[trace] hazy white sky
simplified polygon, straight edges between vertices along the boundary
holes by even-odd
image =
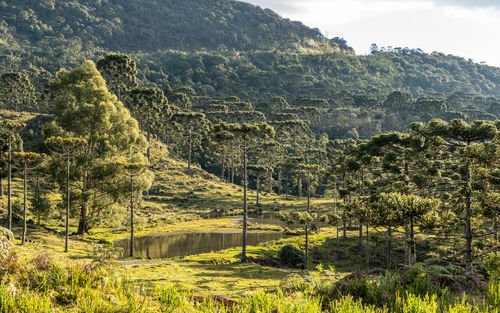
[[[376,43],[379,47],[386,46],[399,47],[420,48],[427,52],[437,51],[456,55],[479,62],[485,62],[491,65],[500,66],[500,0],[242,0],[250,3],[274,10],[284,17],[303,22],[307,26],[319,28],[323,34],[329,37],[343,37],[355,50],[357,54],[365,54],[369,52],[369,48],[372,43]]]

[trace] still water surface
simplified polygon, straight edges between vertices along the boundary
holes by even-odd
[[[205,232],[201,231],[192,232],[188,231],[163,233],[144,236],[134,238],[134,252],[136,256],[146,258],[165,258],[180,257],[221,250],[241,246],[242,242],[242,232],[237,230],[232,231],[209,231]],[[286,236],[284,232],[262,231],[249,231],[247,237],[248,245],[254,245],[265,242],[281,239]],[[116,240],[115,245],[124,249],[124,255],[129,255],[129,251],[130,239]]]

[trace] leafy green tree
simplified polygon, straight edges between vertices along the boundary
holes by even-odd
[[[36,101],[35,90],[27,74],[20,72],[10,72],[0,75],[0,104],[3,108],[16,111],[18,112],[22,110],[30,111],[34,109],[34,105]]]
[[[260,103],[256,105],[256,110],[260,111],[264,113],[268,119],[272,120],[277,113],[281,113],[285,110],[290,109],[290,106],[286,100],[282,97],[273,97],[273,98],[268,101],[269,102]]]
[[[247,224],[248,213],[247,198],[248,176],[247,168],[248,152],[251,147],[259,141],[274,137],[275,133],[273,127],[272,127],[265,123],[259,124],[229,124],[221,123],[214,126],[215,133],[224,132],[230,132],[234,137],[235,145],[240,145],[242,148],[243,170],[243,186],[244,190],[243,201],[243,230],[242,253],[242,262],[246,262],[247,258],[246,254],[247,238]]]
[[[106,55],[103,59],[100,59],[97,63],[97,67],[101,74],[104,78],[110,91],[114,93],[118,98],[118,100],[122,101],[125,93],[129,91],[132,88],[137,87],[137,80],[136,78],[137,74],[136,63],[130,56],[123,54],[113,54],[115,53]]]
[[[116,203],[124,201],[127,193],[121,185],[119,168],[113,163],[113,159],[117,157],[127,158],[139,154],[144,151],[147,143],[144,137],[140,132],[137,121],[131,117],[129,111],[108,91],[104,80],[92,61],[86,61],[84,64],[70,71],[66,70],[59,71],[51,85],[54,93],[55,113],[55,120],[44,126],[45,136],[75,137],[85,140],[86,144],[81,154],[76,158],[74,167],[75,171],[73,198],[78,203],[80,214],[78,230],[78,234],[88,233],[91,223],[96,223],[101,218],[110,212],[109,208]],[[147,181],[152,179],[151,173],[144,173]],[[56,171],[54,175],[57,180],[62,176]],[[145,189],[149,183],[140,187]]]
[[[411,95],[405,92],[401,91],[395,91],[390,94],[389,94],[384,102],[384,107],[390,110],[403,111],[401,110],[409,109],[412,104],[413,100]]]

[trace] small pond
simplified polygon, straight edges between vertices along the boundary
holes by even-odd
[[[239,230],[229,231],[187,231],[163,233],[137,237],[134,238],[134,254],[139,257],[148,258],[165,258],[180,257],[222,250],[235,247],[241,246],[242,242],[242,232]],[[285,232],[263,231],[248,231],[247,238],[248,245],[256,245],[260,243],[281,239],[286,237]],[[115,240],[115,245],[124,249],[124,255],[129,255],[129,251],[130,239]]]

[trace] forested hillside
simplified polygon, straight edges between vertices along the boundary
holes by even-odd
[[[246,101],[268,100],[272,96],[283,96],[290,102],[299,97],[309,96],[325,99],[333,105],[341,92],[366,93],[385,95],[397,89],[406,90],[416,97],[438,93],[447,96],[455,92],[471,93],[489,96],[499,96],[500,69],[460,58],[438,53],[427,54],[418,49],[399,48],[378,50],[367,56],[355,56],[344,40],[337,38],[328,41],[318,30],[308,28],[300,23],[287,20],[270,11],[241,2],[229,0],[163,1],[142,0],[126,1],[109,0],[95,1],[78,1],[45,0],[41,1],[0,1],[0,72],[26,70],[33,80],[43,81],[61,67],[73,67],[88,59],[96,60],[109,52],[124,52],[137,60],[142,73],[140,81],[162,88],[167,83],[175,87],[191,86],[200,94],[220,97],[235,95]]]

